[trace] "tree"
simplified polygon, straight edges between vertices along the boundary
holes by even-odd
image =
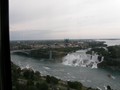
[[[46,81],[49,83],[54,84],[58,84],[58,81],[60,81],[56,78],[52,76],[47,75],[46,77]]]
[[[36,83],[36,88],[37,86],[38,90],[48,90],[48,86],[47,83],[43,82],[45,83]]]
[[[82,84],[81,83],[76,81],[74,82],[69,81],[67,82],[69,87],[74,89],[81,90],[82,90]]]
[[[30,69],[24,69],[23,72],[23,76],[27,79],[32,79],[33,81],[34,77],[34,71]]]

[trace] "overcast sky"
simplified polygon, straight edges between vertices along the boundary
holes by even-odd
[[[84,39],[89,38],[93,39],[98,38],[120,38],[120,0],[9,0],[9,9],[10,29],[10,39],[13,40],[28,40],[33,39],[31,40],[38,39],[36,40],[43,39],[63,39],[67,38],[72,39]]]

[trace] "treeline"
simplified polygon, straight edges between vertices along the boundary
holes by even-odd
[[[41,75],[38,71],[34,71],[31,69],[22,69],[21,71],[21,68],[12,63],[11,64],[12,80],[12,90],[99,90],[97,89],[92,89],[90,86],[89,88],[85,87],[79,82],[63,81],[52,76],[46,75],[48,76],[41,76]]]
[[[96,41],[91,41],[93,42],[88,42],[88,48],[92,48],[99,47],[106,47],[108,45],[104,44],[106,42]]]

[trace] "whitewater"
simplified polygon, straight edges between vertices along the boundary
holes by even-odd
[[[79,66],[84,67],[97,68],[97,65],[103,61],[104,59],[103,55],[101,58],[101,60],[98,59],[99,55],[97,55],[97,54],[93,52],[92,55],[88,54],[85,53],[90,49],[87,50],[79,50],[74,53],[67,54],[64,58],[63,56],[63,60],[62,64],[72,66]]]

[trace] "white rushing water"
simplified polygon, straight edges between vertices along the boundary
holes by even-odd
[[[100,61],[98,58],[100,56],[95,53],[91,54],[93,55],[87,54],[86,53],[87,50],[80,50],[78,51],[77,51],[74,53],[67,54],[63,59],[63,62],[61,62],[65,65],[73,66],[77,66],[86,67],[97,68],[97,64],[102,62],[104,57],[103,58],[102,56]]]

